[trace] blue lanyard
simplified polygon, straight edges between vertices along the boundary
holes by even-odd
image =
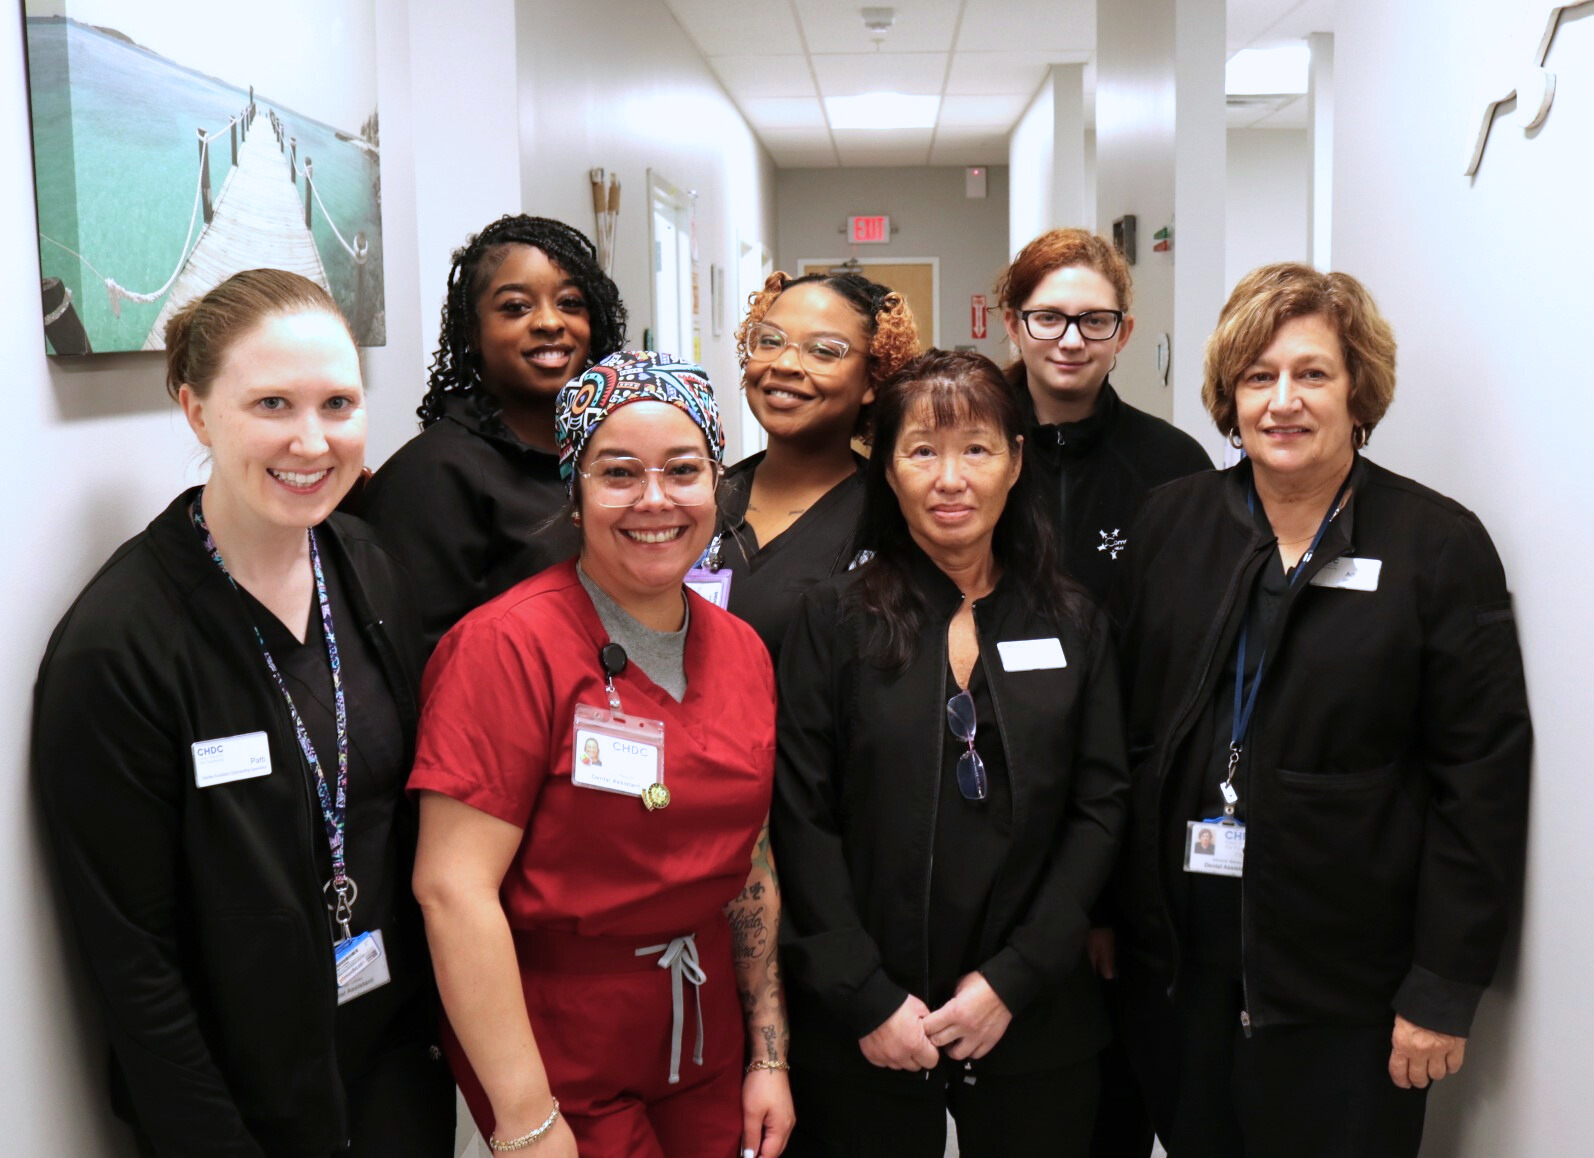
[[[1225,802],[1225,815],[1233,817],[1238,796],[1233,783],[1254,710],[1265,667],[1266,649],[1259,658],[1257,669],[1252,679],[1249,692],[1245,691],[1244,673],[1248,636],[1249,620],[1248,610],[1242,617],[1236,657],[1233,710],[1227,776],[1219,786]],[[1342,508],[1348,491],[1350,480],[1347,476],[1322,520],[1307,550],[1298,562],[1288,581],[1289,588],[1293,587],[1313,557],[1329,527]],[[1256,494],[1253,482],[1247,496],[1247,511],[1254,513]]]
[[[338,756],[336,789],[328,786],[327,778],[303,720],[256,624],[251,626],[268,669],[289,710],[301,750],[314,775],[316,790],[331,851],[332,876],[326,887],[335,895],[328,905],[346,940],[351,934],[349,924],[359,887],[346,873],[345,840],[349,754],[346,705],[330,604],[314,531],[307,531],[310,557],[332,675]],[[227,569],[203,516],[200,496],[196,495],[192,508],[192,520],[212,558],[236,590],[237,584]]]

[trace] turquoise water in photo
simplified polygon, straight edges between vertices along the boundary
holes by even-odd
[[[199,175],[196,127],[213,133],[248,104],[248,91],[201,76],[113,36],[63,20],[30,18],[26,22],[40,234],[81,254],[99,273],[52,242],[40,239],[43,276],[60,278],[70,289],[95,352],[140,349],[165,300],[145,304],[123,301],[117,318],[102,283],[105,276],[134,292],[151,293],[171,278],[184,251]],[[355,264],[335,238],[318,204],[312,208],[312,232],[333,293],[364,344],[381,343],[382,255],[377,157],[354,143],[338,139],[334,128],[302,116],[257,90],[253,133],[271,135],[267,110],[274,107],[298,139],[300,159],[313,156],[316,189],[346,240],[363,230],[370,244],[365,310],[357,318]],[[230,143],[225,134],[210,143],[208,155],[213,199],[219,196],[231,166]],[[201,210],[188,243],[191,248],[204,224]]]

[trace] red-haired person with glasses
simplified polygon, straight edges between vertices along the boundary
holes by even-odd
[[[785,876],[781,956],[792,1020],[792,1087],[799,1120],[789,1153],[803,1156],[941,1158],[950,1110],[965,1154],[1087,1155],[1095,1112],[1098,1053],[1111,1033],[1084,950],[1088,910],[1112,868],[1128,790],[1116,668],[1105,617],[1055,565],[1050,526],[1024,458],[1025,406],[996,365],[978,354],[931,351],[909,363],[877,392],[875,450],[868,467],[860,538],[870,561],[809,591],[782,648],[773,839]]]

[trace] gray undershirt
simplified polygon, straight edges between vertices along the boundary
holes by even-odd
[[[683,699],[688,685],[684,665],[684,650],[690,619],[689,605],[684,605],[685,617],[682,628],[673,632],[661,632],[648,628],[627,612],[587,575],[578,564],[578,578],[591,599],[600,620],[611,640],[625,649],[629,664],[634,664],[677,702]]]

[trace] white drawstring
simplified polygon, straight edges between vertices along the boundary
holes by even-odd
[[[672,939],[669,943],[637,949],[636,956],[662,954],[657,965],[670,970],[673,1011],[673,1022],[669,1084],[678,1084],[683,1030],[684,1000],[683,977],[693,985],[696,1005],[697,1034],[693,1060],[699,1067],[703,1065],[704,1032],[700,988],[707,976],[701,968],[694,933]]]

